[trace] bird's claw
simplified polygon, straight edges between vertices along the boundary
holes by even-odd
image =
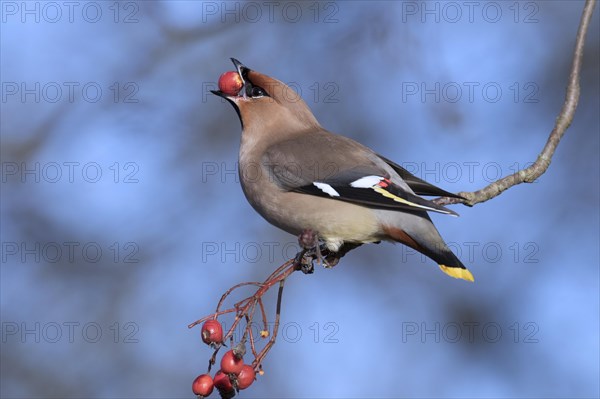
[[[326,244],[321,244],[317,233],[312,230],[308,229],[303,231],[298,237],[298,242],[303,249],[296,256],[295,261],[301,271],[306,274],[310,274],[314,272],[314,262],[316,261],[325,268],[334,268],[345,254],[361,245],[360,243],[344,243],[338,251],[334,252],[327,248]]]
[[[298,242],[302,250],[296,255],[295,262],[299,270],[300,270],[305,274],[310,274],[314,273],[314,260],[317,259],[317,260],[321,259],[320,249],[318,249],[319,245],[319,239],[317,233],[310,229],[307,229],[302,231],[298,238]]]
[[[306,248],[302,250],[302,251],[298,252],[295,258],[295,263],[297,270],[301,271],[305,274],[310,274],[314,273],[313,257]]]

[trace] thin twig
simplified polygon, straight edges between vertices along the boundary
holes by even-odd
[[[273,333],[269,341],[262,350],[256,357],[253,363],[255,370],[259,371],[262,361],[267,354],[275,343],[277,336],[280,322],[280,318],[282,297],[284,287],[285,279],[280,281],[278,293],[277,303],[276,308],[276,316],[274,324]]]
[[[266,333],[264,334],[268,334],[268,322],[267,318],[266,313],[262,299],[263,298],[258,298],[257,302],[258,302],[261,312],[261,314],[263,322],[263,331]],[[262,337],[262,333],[261,331],[261,335]]]
[[[461,203],[470,206],[492,199],[511,187],[523,183],[532,183],[547,171],[555,151],[561,139],[573,120],[580,95],[580,74],[583,57],[585,39],[594,9],[596,0],[587,0],[584,7],[577,35],[572,65],[564,103],[555,123],[554,127],[542,151],[532,165],[513,174],[500,179],[475,192],[462,192],[458,194],[466,199],[443,197],[434,200],[436,204],[443,205]]]

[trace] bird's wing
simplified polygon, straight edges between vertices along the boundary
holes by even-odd
[[[378,156],[397,172],[400,177],[404,180],[415,193],[419,195],[430,196],[450,197],[455,198],[465,199],[463,196],[448,192],[415,176],[401,166],[390,160],[378,154]]]
[[[384,167],[385,162],[367,148],[350,139],[332,134],[307,134],[300,137],[280,142],[269,147],[263,155],[262,162],[272,180],[283,190],[349,202],[372,208],[405,211],[432,211],[447,214],[458,215],[451,210],[415,195],[408,186],[402,187],[403,181],[396,176],[390,176],[394,172],[393,168]]]

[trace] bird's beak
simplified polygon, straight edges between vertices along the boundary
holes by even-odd
[[[235,66],[238,73],[242,79],[242,80],[245,84],[245,76],[250,69],[245,66],[238,60],[234,58],[231,58],[231,60],[234,65]]]
[[[245,66],[238,60],[234,58],[230,58],[235,67],[243,83],[242,87],[236,96],[231,96],[226,94],[219,90],[209,90],[214,94],[223,98],[228,99],[239,97],[246,97],[246,89],[248,82],[247,77],[247,73],[251,70]]]

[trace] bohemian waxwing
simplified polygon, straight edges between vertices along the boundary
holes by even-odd
[[[453,211],[422,198],[418,195],[458,197],[414,176],[397,164],[349,138],[332,133],[322,128],[306,104],[295,92],[282,82],[247,68],[237,60],[232,59],[237,71],[240,90],[235,92],[211,91],[231,102],[238,114],[242,125],[242,132],[239,156],[239,171],[242,188],[247,199],[256,211],[272,224],[294,235],[314,231],[331,252],[340,251],[344,244],[351,247],[383,240],[402,243],[433,259],[446,274],[473,282],[473,276],[447,246],[429,217],[427,211],[456,215]]]

